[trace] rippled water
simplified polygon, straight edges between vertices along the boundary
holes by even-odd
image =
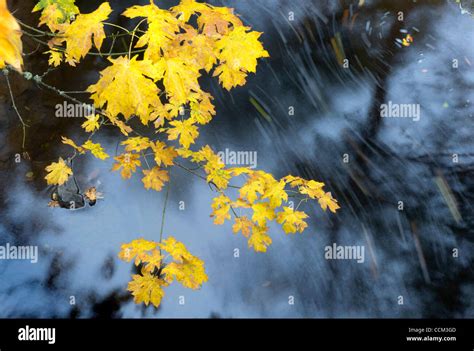
[[[2,82],[0,93],[0,157],[0,244],[39,245],[39,260],[37,264],[21,261],[0,261],[0,317],[210,317],[474,317],[473,242],[473,148],[474,18],[462,13],[457,5],[446,1],[368,1],[358,10],[356,2],[316,1],[224,1],[218,3],[234,7],[246,23],[265,34],[261,37],[270,55],[245,87],[227,93],[209,79],[202,83],[216,97],[217,117],[202,130],[200,142],[210,144],[216,150],[257,150],[259,167],[280,176],[291,173],[325,181],[343,208],[335,215],[328,215],[315,206],[305,208],[312,218],[309,228],[301,235],[286,235],[275,225],[270,230],[274,242],[266,254],[258,254],[247,248],[246,239],[232,234],[230,225],[214,226],[209,215],[213,194],[204,182],[174,168],[165,224],[165,235],[174,235],[206,263],[209,280],[198,292],[171,285],[159,310],[134,305],[125,289],[132,267],[116,257],[121,244],[139,237],[158,239],[164,194],[145,190],[139,178],[123,181],[117,173],[110,173],[112,161],[100,162],[87,157],[73,165],[81,188],[96,185],[105,196],[96,206],[74,211],[47,208],[50,191],[42,180],[44,166],[68,150],[60,145],[60,135],[80,137],[79,122],[53,118],[54,105],[62,100],[12,77],[18,103],[29,124],[26,150],[32,160],[14,164],[14,155],[21,151],[21,130]],[[67,81],[82,88],[97,80],[97,62],[88,59],[77,71],[65,68],[49,74],[47,81],[70,91]],[[373,117],[382,101],[421,104],[421,120]],[[324,247],[332,244],[365,246],[366,262],[325,260]],[[351,65],[350,71],[338,67],[331,41],[338,34]],[[98,139],[112,155],[117,147],[112,133],[104,132]],[[414,42],[410,47],[398,47],[395,41],[406,36],[405,30],[413,34]],[[256,110],[251,98],[266,110],[266,118]],[[400,24],[393,15],[402,10],[406,20]],[[449,193],[455,200],[455,209],[448,207]],[[452,163],[452,154],[459,154],[459,163]],[[186,209],[180,212],[178,202],[185,201]],[[288,116],[289,105],[294,107],[295,116]],[[399,200],[404,202],[404,211],[397,210]],[[240,258],[233,257],[235,248],[240,249]],[[184,296],[186,303],[180,306],[178,296]],[[288,304],[288,296],[294,296],[295,304]],[[458,69],[452,66],[453,58],[459,61]],[[453,257],[453,249],[459,249],[459,257]],[[294,21],[287,20],[290,12],[294,12]],[[70,296],[75,296],[76,304],[70,305]],[[37,72],[41,66],[26,67]],[[39,61],[41,53],[30,58]],[[350,163],[342,162],[346,153]],[[21,13],[17,17],[33,19]]]

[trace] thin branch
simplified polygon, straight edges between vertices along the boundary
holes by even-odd
[[[169,193],[169,192],[171,185],[171,181],[168,182],[165,198],[162,213],[162,218],[160,232],[160,237],[159,241],[161,244],[163,235],[165,218],[167,204]],[[171,180],[171,177],[170,178]]]
[[[29,127],[24,121],[16,105],[10,82],[8,77],[9,73],[9,69],[3,69],[3,73],[5,77],[10,95],[13,107],[22,125],[23,135],[22,146],[22,150],[25,150],[26,132],[26,127]]]

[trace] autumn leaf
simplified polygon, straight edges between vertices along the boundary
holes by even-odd
[[[169,176],[167,171],[166,170],[162,170],[158,167],[155,167],[150,170],[143,170],[143,173],[145,176],[142,180],[146,189],[152,189],[157,191],[161,191],[163,186],[165,182],[169,181]]]
[[[80,126],[85,129],[85,131],[90,133],[96,131],[100,126],[99,122],[100,116],[98,114],[87,116],[86,117],[86,122],[85,122]]]
[[[324,195],[320,197],[318,201],[321,207],[325,212],[328,207],[331,212],[336,213],[336,210],[340,208],[338,204],[336,199],[333,198],[330,192],[326,192],[328,193],[324,193]]]
[[[167,147],[167,146],[164,142],[158,141],[156,143],[152,143],[151,146],[154,153],[154,158],[157,165],[159,166],[163,165],[164,166],[170,166],[175,165],[173,161],[178,155],[177,151],[171,146],[172,147]]]
[[[248,245],[256,251],[259,252],[266,252],[269,245],[271,245],[272,241],[271,237],[267,235],[268,229],[268,227],[264,226],[263,227],[257,226],[253,226],[252,233],[248,241]]]
[[[47,184],[54,185],[60,185],[64,184],[73,173],[71,169],[61,157],[58,162],[54,162],[45,168],[48,173],[45,177]]]
[[[132,137],[127,139],[120,144],[125,146],[125,151],[130,152],[140,152],[147,149],[153,145],[149,138],[145,137],[141,137],[140,136],[136,137]]]
[[[72,147],[80,153],[82,154],[86,152],[85,151],[83,147],[79,146],[72,140],[68,138],[64,137],[62,137],[62,143],[66,145],[68,145]]]
[[[267,220],[273,220],[275,217],[275,213],[274,211],[269,204],[270,203],[263,202],[259,203],[256,203],[252,205],[252,209],[254,212],[252,216],[252,221],[256,222],[260,227],[264,226],[267,222]]]
[[[46,7],[42,12],[40,17],[38,26],[45,25],[53,32],[64,30],[69,23],[69,19],[66,19],[63,12],[60,10],[56,4],[51,4]]]
[[[151,302],[155,307],[159,306],[164,295],[163,286],[166,286],[166,282],[161,279],[156,277],[149,273],[144,272],[143,275],[136,274],[132,276],[132,281],[130,281],[128,285],[128,289],[134,297],[134,301],[138,304],[143,302],[146,306]]]
[[[241,216],[243,217],[238,217],[235,219],[235,223],[232,228],[234,233],[238,233],[240,230],[245,237],[249,237],[253,224],[246,216]]]
[[[229,213],[230,209],[231,209],[230,205],[231,201],[228,197],[222,194],[221,195],[213,199],[213,202],[211,206],[213,210],[211,217],[214,217],[214,224],[220,225],[223,224],[226,219],[230,219],[231,217]]]
[[[66,29],[63,35],[66,42],[66,48],[65,52],[66,56],[66,61],[73,66],[90,51],[93,43],[99,51],[106,36],[104,30],[102,21],[107,20],[112,10],[108,2],[105,2],[100,5],[98,9],[89,14],[79,14],[76,18]]]
[[[133,172],[135,172],[137,166],[139,167],[141,166],[140,157],[138,154],[130,153],[125,153],[114,158],[116,162],[112,167],[112,171],[118,170],[122,168],[121,173],[122,178],[127,179],[131,178]]]
[[[254,203],[257,199],[260,194],[264,194],[265,190],[265,181],[256,173],[252,173],[246,183],[240,188],[239,192],[241,197],[248,200],[250,203]]]
[[[108,58],[112,65],[104,69],[101,73],[101,77],[98,82],[87,89],[88,92],[92,93],[91,97],[97,107],[102,108],[106,105],[106,111],[108,115],[115,117],[121,113],[126,120],[133,115],[138,115],[143,124],[147,124],[152,118],[153,111],[162,107],[159,97],[159,90],[154,81],[161,78],[163,73],[149,60],[138,60],[137,56],[130,60],[125,57],[120,57],[116,59]]]
[[[244,85],[246,81],[247,73],[251,72],[256,73],[257,58],[270,57],[259,40],[261,33],[253,31],[249,32],[249,27],[240,26],[233,29],[228,35],[224,36],[217,42],[216,47],[220,64],[214,72],[214,76],[219,76],[219,81],[225,89],[229,90],[235,86]]]
[[[171,104],[179,105],[187,103],[192,91],[200,91],[200,86],[198,80],[200,76],[199,67],[192,64],[192,62],[183,58],[177,57],[163,58],[159,61],[159,67],[163,69],[164,73],[163,83],[168,97]]]
[[[158,270],[161,268],[163,259],[164,258],[160,252],[160,251],[155,249],[150,252],[150,254],[146,253],[141,257],[141,263],[143,263],[143,268],[144,272],[151,273],[152,273],[156,270]]]
[[[167,282],[170,283],[174,280],[178,281],[184,286],[192,289],[196,289],[200,288],[202,284],[208,280],[204,267],[204,262],[200,259],[189,252],[184,244],[178,241],[173,237],[169,237],[160,244],[159,245],[161,249],[168,252],[175,262],[171,262],[163,269],[163,273]]]
[[[284,212],[279,212],[277,216],[277,223],[282,224],[282,227],[285,233],[290,233],[303,232],[307,225],[304,219],[308,218],[308,215],[301,211],[296,211],[289,207],[283,207]]]
[[[271,175],[270,178],[266,183],[265,191],[261,199],[269,199],[269,204],[271,208],[280,207],[283,201],[288,201],[288,195],[285,190],[286,183],[283,181],[276,181]]]
[[[145,34],[141,36],[136,45],[137,48],[147,46],[147,50],[145,52],[145,59],[151,60],[157,63],[161,57],[161,52],[173,38],[175,33],[180,30],[178,19],[169,11],[161,9],[152,2],[150,5],[139,6],[137,5],[129,8],[122,14],[129,18],[144,17],[147,19],[148,29]]]
[[[40,0],[35,6],[31,12],[36,12],[42,10],[42,17],[51,17],[51,13],[53,13],[56,21],[55,23],[62,23],[69,20],[79,13],[79,9],[75,4],[75,0]],[[42,25],[42,19],[40,23]],[[45,12],[50,14],[45,14]],[[50,23],[53,24],[53,22]]]
[[[129,262],[135,258],[135,265],[139,265],[147,256],[148,252],[156,248],[158,244],[152,241],[149,241],[142,238],[138,238],[127,244],[123,244],[120,251],[118,255],[119,258],[127,262]]]
[[[229,33],[230,28],[237,28],[243,25],[241,21],[233,12],[232,8],[214,6],[206,4],[207,6],[196,9],[200,14],[197,21],[199,29],[206,35],[212,37],[219,35],[225,35]]]
[[[107,154],[99,143],[93,143],[92,141],[88,140],[81,146],[85,149],[88,150],[97,158],[103,160],[108,159],[106,158],[111,157]]]
[[[189,119],[184,121],[175,120],[170,122],[171,127],[167,130],[168,136],[168,140],[177,140],[179,137],[179,142],[183,147],[188,148],[195,140],[199,136],[198,128],[194,125],[192,120]]]
[[[211,101],[213,97],[209,94],[204,92],[198,93],[192,93],[189,98],[191,111],[190,115],[191,119],[195,121],[200,124],[206,124],[210,122],[215,114],[216,113],[215,108]]]
[[[15,18],[12,16],[7,7],[6,0],[0,0],[0,69],[4,69],[7,63],[20,72],[22,71],[22,67],[23,61],[22,54],[21,29]]]
[[[315,180],[309,180],[311,181],[307,181],[302,185],[299,188],[300,193],[308,195],[310,198],[315,199],[319,198],[322,196],[324,196],[325,192],[323,191],[324,183],[313,181]]]

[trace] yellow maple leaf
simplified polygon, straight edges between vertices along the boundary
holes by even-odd
[[[191,255],[184,244],[176,240],[174,237],[170,236],[162,241],[159,245],[159,247],[163,250],[168,252],[173,259],[181,262],[183,259],[187,258],[191,259]]]
[[[241,187],[239,191],[241,198],[246,199],[251,203],[254,203],[257,199],[259,195],[258,194],[265,194],[265,180],[260,177],[258,173],[252,171],[249,178],[245,184]]]
[[[107,154],[99,143],[93,143],[92,141],[88,140],[81,146],[85,149],[90,151],[93,155],[94,156],[99,159],[104,160],[110,156]]]
[[[191,93],[190,97],[189,97],[191,113],[190,116],[193,120],[200,124],[206,124],[210,122],[215,114],[216,113],[215,108],[211,101],[213,97],[209,94],[204,92],[198,93]]]
[[[62,41],[66,41],[66,48],[65,52],[67,62],[73,66],[83,58],[89,52],[92,47],[92,42],[99,51],[106,36],[104,30],[103,21],[107,20],[112,10],[108,2],[105,2],[100,5],[98,9],[89,14],[79,14],[76,18],[74,22],[67,26],[64,32]]]
[[[164,142],[158,141],[156,143],[152,143],[151,147],[154,153],[154,158],[157,165],[160,166],[163,164],[165,166],[170,166],[174,165],[173,159],[174,160],[178,155],[178,154],[174,147],[170,146],[169,148]]]
[[[287,177],[282,178],[282,180],[289,184],[292,187],[296,187],[302,185],[306,183],[306,180],[300,177],[296,177],[291,175],[285,176]]]
[[[206,4],[206,7],[201,7],[195,11],[200,12],[200,14],[197,20],[199,29],[206,35],[212,37],[220,35],[226,35],[231,28],[237,28],[243,25],[241,21],[233,12],[232,8],[212,6],[213,5]]]
[[[246,216],[241,216],[243,217],[238,217],[235,219],[235,223],[232,228],[234,233],[238,233],[240,230],[245,237],[249,237],[253,224]]]
[[[271,245],[272,241],[271,237],[267,235],[268,229],[268,227],[264,226],[263,227],[259,226],[253,226],[252,231],[252,233],[248,241],[248,246],[254,249],[255,251],[260,252],[266,252],[269,245]]]
[[[139,265],[147,256],[149,251],[151,251],[159,245],[157,243],[141,238],[136,239],[129,243],[121,245],[121,249],[118,255],[119,259],[129,262],[135,257],[135,265]]]
[[[83,147],[79,146],[72,140],[68,138],[64,137],[62,137],[62,143],[70,146],[77,150],[78,152],[82,154],[86,152],[85,151]]]
[[[184,121],[175,120],[170,122],[171,127],[167,129],[168,136],[168,140],[175,140],[179,138],[179,142],[183,147],[188,148],[195,140],[199,136],[198,128],[194,125],[192,120],[188,119]]]
[[[330,192],[326,192],[328,193],[324,193],[324,195],[320,197],[318,201],[321,207],[325,212],[327,208],[329,208],[331,212],[336,213],[336,210],[340,208],[338,204],[336,199],[333,198]]]
[[[197,258],[190,260],[185,259],[182,263],[171,262],[163,268],[163,273],[165,276],[165,281],[170,282],[174,280],[178,281],[180,283],[185,287],[193,289],[197,289],[201,287],[203,283],[207,281],[208,278],[205,272],[204,263],[203,261]]]
[[[231,177],[230,172],[226,170],[217,168],[209,172],[206,179],[208,183],[213,183],[219,189],[223,190],[227,188],[228,186],[229,181]]]
[[[64,184],[73,173],[71,169],[61,157],[58,162],[54,162],[46,167],[46,171],[49,173],[45,177],[47,184],[54,185],[60,185]]]
[[[85,122],[80,126],[85,129],[86,132],[93,132],[97,130],[100,126],[99,122],[100,116],[98,114],[87,116],[86,117],[86,122]]]
[[[257,58],[270,57],[259,40],[261,33],[253,31],[248,32],[249,27],[239,26],[232,30],[229,34],[219,39],[216,45],[217,55],[221,64],[214,71],[214,76],[219,76],[219,80],[223,87],[228,90],[236,86],[244,85],[246,81],[246,77],[248,72],[256,73]]]
[[[128,285],[128,289],[134,297],[134,301],[138,304],[143,302],[146,306],[151,302],[155,307],[159,306],[164,295],[164,291],[162,287],[167,285],[165,281],[149,273],[143,272],[143,275],[136,274],[132,276],[132,281],[130,281]]]
[[[142,180],[146,189],[152,189],[157,191],[161,191],[165,182],[169,181],[169,176],[167,171],[166,170],[162,170],[158,167],[155,167],[150,170],[143,170],[143,173],[145,176]]]
[[[141,166],[140,157],[138,154],[130,153],[125,153],[114,158],[116,162],[112,168],[112,172],[122,168],[121,173],[122,178],[127,179],[131,178],[133,172],[135,172],[137,166],[139,167]]]
[[[137,48],[147,46],[145,53],[145,58],[156,62],[160,59],[162,51],[173,38],[175,33],[180,31],[178,19],[169,11],[163,10],[150,1],[150,5],[146,5],[142,6],[136,5],[129,8],[123,13],[123,15],[130,18],[143,17],[147,18],[148,30],[139,39],[136,45]]]
[[[282,225],[282,227],[285,233],[296,233],[296,231],[303,232],[307,225],[307,223],[303,220],[309,217],[303,211],[296,211],[289,207],[283,207],[284,212],[279,212],[277,216],[277,222]]]
[[[69,24],[70,20],[70,16],[66,16],[66,15],[60,5],[56,3],[51,3],[44,8],[40,17],[39,24],[38,26],[45,25],[53,32],[60,31],[64,31]],[[76,6],[77,12],[75,13],[80,13]],[[35,10],[33,8],[33,13]]]
[[[163,259],[163,257],[159,250],[154,249],[156,250],[152,250],[150,254],[146,253],[141,258],[141,263],[143,263],[143,271],[148,273],[152,273],[156,270],[157,271],[161,268]]]
[[[163,268],[163,272],[166,282],[170,283],[174,280],[178,281],[184,286],[192,289],[196,289],[200,288],[202,284],[208,280],[204,267],[204,262],[200,259],[189,252],[184,244],[178,241],[173,237],[169,237],[160,244],[159,245],[161,249],[168,252],[175,262],[171,262]]]
[[[256,222],[260,227],[265,226],[268,218],[268,220],[272,220],[275,218],[275,214],[274,210],[270,205],[269,203],[263,202],[259,202],[261,203],[256,203],[252,205],[252,209],[254,212],[252,216],[252,221]]]
[[[87,91],[92,93],[91,97],[97,107],[101,108],[107,105],[105,109],[108,115],[114,117],[121,114],[127,119],[134,115],[138,116],[143,124],[147,124],[151,120],[153,111],[162,107],[159,95],[159,90],[154,81],[161,78],[163,73],[149,60],[138,60],[136,56],[130,60],[126,57],[120,57],[116,59],[108,58],[112,65],[104,69],[101,73],[101,77],[97,83],[88,87]]]
[[[200,3],[194,0],[181,0],[179,4],[171,8],[171,11],[177,16],[179,20],[185,22],[189,21],[190,17],[196,13],[201,11],[206,10],[210,7],[208,4]]]
[[[166,93],[171,104],[178,105],[187,103],[192,91],[200,91],[200,86],[198,80],[200,76],[199,67],[191,63],[193,62],[181,57],[167,57],[161,59],[158,63],[159,67],[164,71],[163,83],[165,87]]]
[[[221,195],[213,199],[213,202],[211,206],[213,210],[211,217],[214,217],[214,223],[218,225],[219,225],[223,224],[226,219],[230,219],[232,217],[229,213],[231,206],[230,207],[231,200],[226,196],[222,194]]]
[[[307,181],[302,185],[299,188],[300,193],[308,195],[310,198],[314,199],[319,198],[322,196],[324,196],[325,192],[323,191],[324,183],[320,182],[317,182],[313,180],[309,180],[311,181]]]
[[[20,72],[22,71],[22,66],[23,62],[22,53],[21,29],[16,19],[12,16],[7,7],[6,0],[0,0],[0,69],[4,69],[7,63]]]
[[[149,138],[145,137],[141,137],[140,136],[136,137],[132,137],[127,139],[120,144],[124,145],[127,152],[140,152],[147,149],[153,145]]]
[[[269,204],[271,208],[275,208],[281,206],[282,202],[288,200],[288,195],[285,190],[286,183],[282,180],[281,181],[277,181],[269,174],[266,180],[264,195],[263,193],[262,198],[265,199],[269,199]]]

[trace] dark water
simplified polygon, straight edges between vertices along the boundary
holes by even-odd
[[[21,130],[3,82],[1,86],[0,151],[0,244],[39,245],[39,260],[36,264],[20,261],[0,261],[0,317],[143,317],[474,317],[473,144],[474,20],[451,1],[368,1],[359,9],[355,1],[254,1],[211,2],[234,7],[246,23],[265,34],[261,37],[272,58],[262,61],[246,86],[226,93],[212,80],[203,80],[204,87],[216,97],[217,116],[211,124],[201,129],[200,143],[208,143],[216,150],[249,150],[258,152],[258,167],[280,176],[291,173],[324,181],[342,206],[337,215],[327,215],[314,205],[304,208],[313,218],[304,234],[286,235],[276,226],[270,227],[273,244],[265,255],[248,250],[244,237],[232,235],[230,225],[214,226],[209,215],[213,194],[205,183],[174,168],[164,234],[175,236],[206,262],[209,281],[198,292],[171,285],[159,310],[134,305],[125,289],[132,268],[115,257],[121,244],[139,237],[158,240],[164,194],[145,190],[139,178],[123,181],[117,173],[110,173],[112,161],[101,162],[87,157],[74,164],[78,182],[82,187],[97,186],[105,198],[95,206],[75,211],[47,208],[50,190],[42,180],[44,167],[59,156],[67,156],[68,149],[60,145],[61,134],[81,138],[80,121],[54,118],[54,105],[63,100],[33,85],[11,77],[20,110],[29,123],[26,146],[30,159],[15,164],[14,155],[21,152]],[[96,80],[100,60],[88,59],[77,69],[62,68],[47,75],[47,82],[66,90],[83,89]],[[378,117],[380,104],[389,101],[421,105],[420,120]],[[324,247],[332,244],[365,246],[365,262],[325,260]],[[342,69],[337,62],[331,39],[339,36],[351,69]],[[112,155],[117,145],[113,133],[104,131],[98,139]],[[44,72],[41,53],[26,58],[28,71]],[[409,32],[415,37],[411,47],[401,47],[395,43]],[[31,24],[36,20],[26,10],[16,15]],[[94,2],[77,1],[83,11],[95,8]],[[113,1],[117,15],[129,2]],[[405,22],[396,21],[395,13],[404,12]],[[251,100],[264,107],[265,117],[255,107]],[[185,212],[178,209],[180,200],[186,202]],[[179,305],[179,296],[185,296],[186,305]],[[240,258],[233,258],[235,248],[240,249]],[[33,51],[36,46],[30,43],[24,51]],[[295,304],[288,304],[288,296],[294,296]],[[294,107],[295,115],[287,114],[290,106]],[[12,8],[27,6],[17,1]],[[70,305],[70,296],[75,296],[76,304]],[[458,59],[458,68],[453,68],[453,59]],[[458,163],[453,163],[453,154],[458,154]],[[294,12],[294,21],[289,20],[289,12]],[[403,200],[403,212],[396,207]]]

